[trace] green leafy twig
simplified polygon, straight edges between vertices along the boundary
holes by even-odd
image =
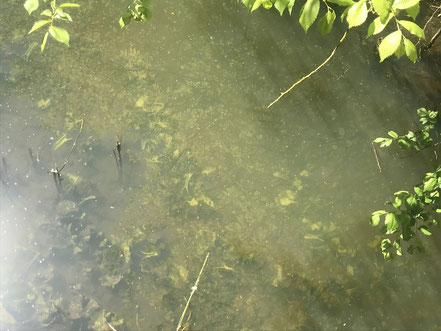
[[[385,204],[390,205],[395,209],[391,213],[384,210],[379,210],[372,213],[370,224],[375,227],[382,222],[385,222],[380,231],[388,236],[394,234],[394,239],[384,238],[380,245],[381,250],[385,259],[389,261],[394,257],[394,254],[401,256],[403,253],[402,242],[408,242],[416,237],[418,232],[428,236],[432,235],[431,227],[435,226],[439,227],[440,223],[438,214],[441,214],[440,196],[441,190],[441,167],[438,167],[434,172],[426,174],[422,183],[414,187],[414,194],[407,191],[399,191],[394,193],[395,197],[394,201],[389,201]],[[407,252],[411,255],[416,249],[422,253],[424,249],[422,242],[416,240],[416,243],[407,245]]]
[[[415,149],[416,151],[420,151],[426,148],[434,146],[435,144],[433,139],[435,126],[434,126],[437,122],[437,116],[438,112],[424,109],[426,108],[419,108],[417,112],[420,118],[419,120],[423,127],[424,128],[414,131],[410,131],[405,135],[399,135],[394,131],[389,131],[388,134],[391,138],[387,138],[381,137],[377,138],[372,142],[379,143],[381,147],[387,147],[391,145],[395,140],[401,148],[406,148]]]
[[[70,41],[69,33],[64,29],[53,25],[54,21],[57,20],[72,22],[72,18],[68,13],[64,11],[64,8],[80,7],[80,5],[73,3],[63,3],[57,6],[56,0],[52,0],[50,3],[50,9],[45,9],[39,15],[48,17],[48,19],[35,21],[31,30],[27,33],[29,34],[39,29],[44,26],[49,25],[48,29],[43,38],[41,45],[41,52],[43,52],[45,48],[49,34],[56,40],[69,46],[69,39]],[[39,0],[27,0],[24,4],[25,9],[27,10],[29,15],[34,11],[38,9],[39,5]]]
[[[374,227],[379,225],[383,221],[384,224],[381,229],[382,234],[390,235],[381,241],[380,247],[384,257],[388,261],[392,259],[395,254],[401,256],[403,253],[402,243],[412,241],[415,242],[407,245],[407,251],[410,255],[416,250],[423,252],[425,248],[420,240],[413,240],[419,232],[429,237],[432,233],[431,226],[439,226],[440,222],[437,214],[441,214],[441,203],[440,199],[441,187],[441,165],[433,172],[426,174],[421,184],[414,187],[414,194],[404,190],[393,193],[395,196],[394,201],[388,201],[384,204],[394,207],[394,211],[379,210],[372,213],[370,223]],[[414,132],[410,131],[405,135],[400,136],[394,131],[388,131],[390,138],[378,138],[374,140],[372,144],[375,152],[374,143],[379,143],[381,147],[388,147],[395,141],[403,148],[414,149],[418,152],[424,149],[435,145],[431,134],[434,130],[437,119],[437,112],[421,108],[416,111],[420,118],[419,120],[423,128]]]
[[[299,22],[306,33],[316,20],[320,10],[321,2],[326,6],[327,12],[318,22],[317,27],[322,35],[328,34],[332,29],[336,17],[334,9],[327,2],[346,8],[341,16],[341,22],[345,20],[349,29],[363,25],[367,20],[370,15],[375,17],[368,27],[367,37],[381,33],[393,17],[397,26],[397,30],[389,34],[383,39],[379,45],[379,53],[381,62],[389,56],[394,55],[399,58],[405,54],[413,62],[417,61],[418,55],[415,45],[409,39],[405,37],[401,28],[420,39],[424,39],[425,37],[423,29],[413,22],[399,17],[405,15],[415,20],[419,12],[419,4],[420,0],[361,0],[357,1],[349,0],[306,0],[299,13]],[[239,0],[252,12],[263,6],[265,9],[276,8],[282,16],[286,9],[291,15],[295,0]]]
[[[136,21],[142,22],[146,22],[150,20],[152,16],[151,11],[151,0],[134,0],[132,4],[128,6],[127,11],[119,18],[119,23],[122,28],[129,24],[132,19]]]

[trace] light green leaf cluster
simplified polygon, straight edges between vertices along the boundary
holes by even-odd
[[[331,5],[337,5],[342,7],[346,7],[341,16],[342,22],[346,21],[349,29],[363,25],[368,19],[370,15],[373,19],[368,27],[367,37],[369,37],[380,34],[391,21],[395,21],[398,29],[384,37],[379,45],[378,49],[380,57],[380,62],[393,55],[399,58],[405,54],[414,63],[418,57],[418,53],[414,43],[405,34],[409,33],[410,35],[420,39],[425,39],[424,31],[415,23],[403,18],[411,17],[414,21],[419,12],[419,0],[360,0],[356,1],[350,0],[305,0],[299,12],[299,22],[306,33],[316,20],[321,7],[322,2],[326,8],[326,14],[319,19],[317,27],[322,36],[328,34],[332,29],[336,17],[334,9]],[[295,0],[240,0],[250,11],[254,11],[261,7],[267,9],[276,8],[282,16],[286,8],[291,15]]]
[[[79,7],[79,5],[75,3],[63,3],[57,6],[56,0],[52,0],[50,3],[50,7],[43,10],[40,14],[40,16],[45,16],[49,19],[35,21],[31,29],[28,34],[32,33],[37,30],[44,26],[49,25],[47,31],[44,35],[41,45],[41,52],[43,52],[45,48],[47,41],[49,34],[56,40],[69,46],[70,39],[69,34],[65,29],[60,27],[54,26],[54,22],[58,20],[72,22],[72,19],[69,13],[65,12],[63,8],[72,8]],[[29,15],[39,7],[39,0],[26,0],[24,7],[28,11]]]
[[[373,142],[375,143],[379,143],[381,147],[387,147],[391,145],[395,140],[401,148],[411,148],[418,152],[424,149],[434,146],[434,138],[437,134],[435,131],[435,125],[437,122],[437,116],[438,112],[424,109],[426,108],[418,108],[417,113],[420,118],[419,120],[422,125],[421,129],[414,131],[410,131],[404,135],[399,135],[393,131],[389,131],[388,134],[391,138],[384,138],[380,137],[375,139]]]
[[[417,239],[417,233],[421,233],[427,236],[432,235],[432,227],[439,227],[440,222],[439,217],[441,213],[441,201],[440,197],[441,189],[441,165],[433,172],[427,173],[421,183],[414,187],[414,194],[407,191],[399,191],[394,193],[395,197],[393,201],[388,201],[384,204],[394,207],[394,211],[379,210],[372,213],[370,223],[373,227],[378,226],[384,219],[384,224],[381,228],[381,232],[389,237],[383,239],[380,245],[385,260],[391,260],[395,254],[399,256],[403,255],[403,249],[402,245],[406,243],[408,253],[411,254],[416,250],[424,253],[424,247],[421,241]],[[378,138],[373,141],[376,143],[381,143],[381,147],[389,146],[393,141],[397,141],[400,146],[407,148],[414,147],[417,151],[427,147],[433,146],[433,141],[428,134],[429,130],[433,130],[436,123],[437,112],[421,108],[417,111],[420,118],[420,123],[424,125],[424,129],[414,132],[410,131],[406,136],[400,136],[394,131],[389,131],[388,134],[391,138]]]
[[[150,20],[152,16],[151,9],[150,11],[151,5],[151,0],[134,0],[132,4],[127,7],[127,9],[120,18],[119,21],[120,27],[122,28],[129,24],[132,20],[140,22],[146,22]]]

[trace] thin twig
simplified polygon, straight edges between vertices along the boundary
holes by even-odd
[[[337,49],[345,39],[347,34],[347,30],[346,30],[339,42],[335,47],[327,59],[316,68],[307,75],[303,77],[292,85],[288,89],[281,93],[279,97],[277,98],[266,107],[269,108],[281,99],[284,95],[288,93],[295,87],[303,81],[311,76],[322,68],[334,55]]]
[[[429,42],[423,49],[423,51],[427,51],[428,49],[432,47],[435,41],[439,36],[441,33],[441,28],[439,28],[435,34],[433,36]]]
[[[72,146],[72,148],[70,152],[65,160],[64,164],[63,165],[60,169],[59,172],[61,172],[67,164],[68,163],[71,156],[77,143],[79,137],[82,132],[84,123],[83,119],[80,120],[81,124],[80,129],[76,137]]]
[[[117,329],[116,329],[109,323],[107,323],[109,327],[110,327],[112,331],[117,331]]]
[[[371,142],[372,146],[376,160],[378,169],[379,169],[380,174],[382,171],[380,164],[379,159],[377,155],[377,152],[374,144],[372,141],[372,144]]]
[[[210,253],[207,253],[207,254],[196,281],[194,285],[191,289],[192,290],[190,295],[186,303],[186,305],[182,314],[179,321],[176,331],[180,331],[181,329],[181,325],[187,310],[192,297],[194,293],[197,289],[197,286],[200,280],[200,278],[207,262],[208,258]]]

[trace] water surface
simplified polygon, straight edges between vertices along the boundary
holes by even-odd
[[[396,191],[414,186],[435,163],[431,152],[401,159],[398,151],[379,150],[383,171],[379,174],[370,141],[392,129],[403,131],[415,128],[416,108],[439,106],[439,74],[430,70],[430,58],[415,65],[412,70],[424,73],[432,89],[422,90],[405,63],[392,60],[379,65],[371,44],[353,30],[326,68],[303,83],[268,111],[265,107],[283,90],[323,61],[340,38],[343,29],[324,39],[313,28],[306,36],[295,19],[264,11],[251,14],[237,2],[195,1],[189,2],[163,1],[153,7],[154,17],[149,24],[133,23],[121,31],[115,20],[126,4],[91,1],[72,12],[75,22],[69,25],[71,44],[69,49],[50,40],[44,53],[24,55],[31,42],[40,42],[40,34],[26,35],[32,23],[21,5],[6,0],[1,9],[0,101],[2,170],[8,180],[1,193],[1,327],[17,329],[105,329],[109,323],[118,330],[175,329],[207,252],[211,254],[189,308],[191,314],[185,325],[192,329],[439,329],[441,325],[439,243],[424,237],[427,253],[416,256],[406,256],[389,263],[384,262],[378,247],[382,235],[368,225],[369,215]],[[117,141],[122,145],[122,179],[118,174],[113,150]],[[51,169],[62,168],[62,192],[57,192]],[[69,140],[56,149],[56,142],[64,136]]]

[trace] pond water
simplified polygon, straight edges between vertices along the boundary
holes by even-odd
[[[1,266],[0,321],[2,329],[102,329],[132,330],[175,329],[206,256],[211,253],[182,323],[188,329],[441,329],[440,236],[423,238],[427,253],[384,261],[378,246],[382,235],[369,225],[369,216],[398,190],[412,188],[436,162],[431,152],[403,158],[398,150],[378,150],[383,172],[379,173],[370,142],[393,128],[401,132],[415,128],[417,107],[439,107],[441,91],[440,76],[428,58],[412,66],[406,60],[378,63],[373,42],[364,40],[364,29],[351,31],[331,62],[271,108],[265,108],[281,92],[324,60],[344,32],[338,30],[323,39],[313,27],[306,36],[295,18],[279,17],[276,12],[258,11],[252,14],[235,1],[154,2],[152,21],[147,24],[133,23],[121,30],[116,21],[127,4],[123,1],[108,2],[88,1],[69,11],[75,20],[68,27],[72,39],[69,48],[50,40],[44,53],[26,51],[33,42],[40,43],[43,34],[26,35],[32,24],[20,1],[3,0],[0,11],[0,109],[2,172],[1,203]],[[117,167],[116,143],[121,143],[121,168]],[[56,169],[61,170],[61,183],[56,184]]]

